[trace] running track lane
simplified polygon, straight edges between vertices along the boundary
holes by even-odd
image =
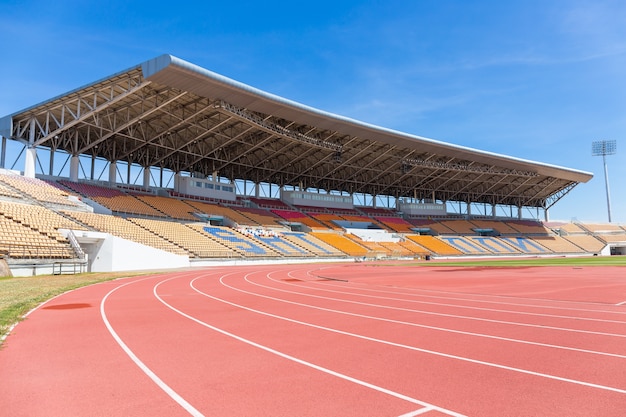
[[[312,266],[265,267],[220,268],[155,277],[121,280],[97,285],[64,294],[36,310],[12,332],[0,354],[0,402],[5,415],[269,415],[436,416],[461,414],[487,416],[557,415],[618,416],[626,408],[625,379],[605,376],[625,374],[625,359],[559,350],[555,357],[552,349],[415,327],[401,322],[417,324],[426,317],[419,313],[394,311],[376,306],[356,305],[358,286],[318,280]],[[513,369],[560,370],[554,363],[544,365],[545,360],[556,361],[582,381],[600,381],[616,390],[604,389],[602,384],[586,385],[520,372]],[[403,306],[407,303],[392,298],[413,298],[416,288],[393,287],[396,294],[389,298],[388,289],[369,285],[360,285],[369,295],[388,297],[384,306]],[[436,324],[467,331],[468,321],[448,317]],[[504,331],[489,325],[469,328],[482,333]],[[342,290],[326,299],[318,298],[324,289]],[[465,308],[475,297],[453,301]],[[522,338],[533,335],[526,329],[516,336]],[[381,300],[368,299],[368,304],[382,304]],[[491,366],[489,360],[497,365],[507,363],[508,368]],[[533,323],[540,323],[542,316],[533,316]],[[466,310],[465,315],[477,314],[481,311]],[[599,332],[606,323],[596,322]],[[584,339],[596,337],[584,332]],[[615,323],[617,317],[606,314]]]

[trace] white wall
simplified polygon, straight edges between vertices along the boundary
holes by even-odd
[[[189,257],[174,254],[117,237],[106,233],[80,231],[76,230],[74,233],[84,252],[88,255],[90,272],[105,272],[122,271],[168,269],[190,267]]]

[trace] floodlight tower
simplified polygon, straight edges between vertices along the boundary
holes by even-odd
[[[606,155],[612,155],[616,153],[616,140],[604,140],[600,141],[596,141],[592,142],[592,156],[603,156],[606,191],[608,214],[608,220],[611,224],[611,213],[610,194],[607,163],[606,160]]]

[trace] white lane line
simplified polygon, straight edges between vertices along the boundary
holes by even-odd
[[[397,417],[413,417],[427,413],[431,411],[435,411],[431,408],[427,407],[421,409],[412,411],[408,413],[400,415],[400,416]]]
[[[428,289],[397,286],[385,286],[380,284],[370,285],[364,282],[356,282],[347,280],[353,285],[359,285],[361,289],[368,289],[371,291],[376,291],[371,287],[388,288],[396,288],[411,291],[413,295],[430,298],[438,298],[465,301],[472,301],[480,303],[487,303],[513,305],[527,307],[533,307],[551,309],[596,312],[626,315],[626,311],[587,309],[573,308],[569,307],[547,306],[532,304],[525,304],[495,301],[491,300],[480,300],[478,297],[487,298],[495,298],[536,301],[539,302],[548,302],[554,304],[581,304],[602,307],[626,304],[626,301],[618,304],[612,304],[605,302],[576,301],[568,300],[555,300],[540,298],[523,297],[491,294],[467,293],[455,291],[448,291]],[[325,269],[332,269],[332,267],[308,269],[305,273],[314,278],[320,278],[320,275],[315,275],[315,271],[322,271]],[[451,294],[460,297],[476,297],[478,298],[460,298],[421,294],[417,292],[425,292],[437,294]]]
[[[434,303],[426,301],[410,300],[410,299],[361,294],[347,291],[339,291],[305,285],[301,285],[290,282],[281,281],[271,278],[274,282],[288,286],[345,295],[383,300],[399,301],[411,304],[421,304],[432,305],[440,307],[450,307],[462,309],[484,311],[499,313],[505,313],[515,315],[523,315],[563,319],[578,321],[589,321],[616,324],[626,324],[626,322],[609,320],[594,319],[572,316],[557,316],[549,314],[530,313],[526,312],[510,310],[502,310],[478,307],[471,307],[453,304]],[[504,323],[529,326],[534,327],[547,328],[563,330],[564,328],[544,326],[540,326],[526,323],[510,322],[476,317],[452,315],[449,314],[423,310],[416,310],[388,307],[389,308],[408,311],[413,311],[425,314],[456,317],[461,317],[473,320],[487,321],[497,323]],[[619,337],[626,337],[626,335],[607,333],[601,333],[592,331],[569,329],[564,329],[568,331],[595,334],[604,334]],[[332,300],[334,298],[317,296],[310,294],[306,295],[310,297],[320,297]],[[344,299],[334,299],[338,301]],[[365,306],[369,303],[363,303]],[[369,304],[375,306],[378,304]]]
[[[205,417],[200,411],[195,408],[154,373],[148,366],[143,363],[123,341],[113,328],[108,319],[105,310],[105,303],[109,296],[119,289],[126,286],[150,278],[145,278],[139,280],[123,284],[113,289],[107,293],[101,301],[100,306],[100,311],[102,319],[113,338],[128,356],[151,380],[171,398],[182,407],[191,415],[195,417]]]
[[[247,294],[280,302],[323,311],[356,317],[421,328],[432,330],[485,338],[510,342],[530,345],[591,354],[626,359],[626,355],[617,354],[571,347],[524,340],[473,332],[452,329],[415,323],[375,316],[366,315],[362,314],[327,308],[283,299],[239,289],[225,283],[223,284],[229,288]],[[306,296],[306,294],[286,290],[278,289],[253,282],[249,279],[249,273],[243,279],[252,285],[277,291]],[[342,301],[341,299],[337,299],[318,296],[314,297],[334,301]],[[370,303],[365,306],[380,307]],[[363,303],[348,301],[348,303],[354,303],[363,305]],[[385,306],[379,306],[385,308]]]
[[[626,305],[626,301],[621,302],[614,305],[619,306]]]
[[[498,304],[501,302],[488,300],[481,300],[478,298],[492,298],[496,299],[500,298],[505,299],[534,301],[541,302],[549,302],[557,304],[581,304],[599,307],[613,306],[614,305],[606,302],[583,301],[561,300],[553,300],[544,298],[513,296],[515,295],[485,294],[455,291],[448,291],[423,288],[414,288],[390,285],[386,286],[378,284],[372,285],[365,282],[358,282],[350,281],[351,284],[356,284],[364,286],[388,288],[400,288],[410,290],[416,292],[424,292],[436,294],[451,294],[459,297],[477,297],[466,299],[482,303],[494,303]],[[306,270],[307,275],[317,278],[320,276],[315,275],[315,271],[322,271],[325,269],[331,269],[334,267],[327,267]],[[620,314],[626,314],[626,311],[583,309],[584,310]],[[434,298],[449,298],[454,300],[456,298],[432,295],[428,295],[416,293],[415,295]],[[544,308],[565,309],[569,309],[568,307],[546,306]],[[535,304],[528,304],[528,306],[543,307]],[[517,304],[521,306],[526,306],[526,304]],[[460,300],[466,300],[465,298],[460,298]]]
[[[602,332],[575,329],[558,327],[517,322],[506,321],[469,316],[456,315],[429,311],[403,308],[355,301],[338,298],[328,297],[306,293],[284,290],[285,289],[272,288],[273,290],[286,292],[312,298],[317,298],[372,307],[400,311],[436,316],[478,321],[516,326],[560,331],[596,335],[622,338],[626,338],[626,335]],[[287,284],[298,288],[315,289],[310,287],[297,285],[291,283]],[[352,293],[347,293],[336,291],[330,291],[335,293],[351,295]],[[393,300],[404,301],[400,299],[381,297],[387,300]],[[272,282],[277,282],[275,279],[269,278]],[[285,284],[282,280],[280,283]]]
[[[323,288],[318,285],[310,286],[301,285],[290,282],[280,281],[282,284],[292,286],[334,293],[349,295],[366,298],[370,298],[405,302],[413,304],[421,304],[462,309],[491,312],[504,313],[515,315],[524,315],[536,317],[542,317],[581,321],[586,321],[608,323],[625,325],[626,321],[620,321],[571,316],[566,316],[526,312],[513,310],[495,309],[480,307],[467,306],[455,304],[438,303],[411,299],[392,297],[379,296],[345,291],[340,291]],[[405,293],[387,292],[398,295],[411,295]],[[324,287],[330,286],[337,287],[336,285],[330,284],[323,284]],[[342,285],[338,288],[345,288]],[[274,282],[280,282],[276,280]]]
[[[393,294],[417,297],[458,301],[465,302],[502,305],[537,309],[556,310],[591,313],[626,315],[625,311],[605,310],[567,307],[562,307],[545,305],[529,304],[480,300],[470,298],[434,296],[416,293],[411,288],[407,288],[396,286],[390,286],[373,288],[373,286],[367,286],[360,283],[352,283],[352,288],[360,290],[378,293]],[[323,283],[316,282],[316,284],[333,287],[342,288],[346,287],[328,281]],[[399,290],[408,290],[403,292],[390,291],[386,291],[381,288],[395,288]],[[613,322],[626,324],[626,321],[613,321]],[[577,302],[569,301],[568,304],[574,304]],[[540,301],[547,302],[551,301],[545,299]],[[604,306],[608,305],[613,306],[613,304],[606,304],[605,302]],[[509,310],[513,312],[517,312],[517,310]],[[571,316],[578,318],[580,316]],[[624,304],[626,302],[615,305]],[[554,301],[559,303],[559,300]]]
[[[463,415],[455,412],[405,395],[349,376],[278,351],[267,346],[257,343],[245,338],[221,329],[185,313],[171,305],[161,298],[157,292],[160,285],[175,278],[172,278],[158,283],[153,290],[154,295],[160,302],[173,311],[201,325],[219,333],[273,354],[300,364],[359,385],[394,397],[414,404],[420,405],[430,410],[436,410],[445,414],[456,417],[466,417]],[[190,281],[190,286],[197,292],[208,297],[220,302],[247,309],[236,304],[228,302],[213,296],[205,294],[193,287],[193,282],[204,277],[200,276]]]
[[[191,281],[192,288],[207,297],[235,307],[270,317],[314,328],[361,339],[396,347],[447,358],[496,368],[549,379],[618,393],[622,394],[626,394],[626,390],[618,388],[557,376],[499,364],[430,350],[393,342],[331,328],[297,320],[265,312],[251,308],[219,298],[203,292],[194,287],[194,283],[199,277]],[[231,274],[227,274],[220,277],[220,282],[225,286],[231,288],[223,282],[224,277]]]

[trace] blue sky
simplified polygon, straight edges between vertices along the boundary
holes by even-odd
[[[626,29],[626,3],[622,1],[534,0],[503,1],[475,0],[264,2],[188,1],[184,2],[108,1],[2,1],[0,5],[0,46],[4,52],[0,62],[0,117],[140,63],[166,52],[238,81],[317,108],[392,129],[482,150],[595,173],[592,181],[578,186],[550,210],[550,220],[573,220],[604,222],[608,220],[602,157],[591,157],[591,143],[596,140],[617,140],[618,154],[607,157],[611,190],[612,221],[626,224]]]

